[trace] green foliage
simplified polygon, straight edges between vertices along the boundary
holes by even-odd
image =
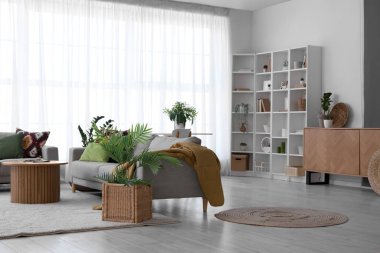
[[[137,184],[148,184],[146,182],[136,179],[136,166],[142,166],[148,168],[156,175],[161,167],[161,160],[165,160],[175,165],[181,165],[178,159],[169,156],[158,152],[151,152],[147,149],[143,150],[141,154],[135,156],[134,151],[137,144],[146,142],[149,138],[151,134],[151,129],[145,124],[136,124],[130,128],[127,135],[123,135],[123,133],[119,131],[114,131],[109,135],[102,138],[99,142],[104,148],[112,159],[118,162],[118,165],[114,173],[105,174],[97,178],[112,183],[117,183],[130,185]]]
[[[182,123],[185,124],[187,120],[191,120],[192,124],[194,120],[197,115],[197,111],[196,111],[195,107],[188,106],[186,103],[180,102],[177,101],[172,107],[171,109],[166,108],[162,111],[169,116],[170,120],[175,122],[178,124]]]
[[[105,135],[109,133],[112,130],[114,130],[113,123],[114,121],[110,119],[108,120],[102,125],[98,127],[97,123],[105,117],[103,116],[95,116],[97,117],[93,117],[93,119],[91,122],[91,126],[85,133],[80,125],[78,125],[78,129],[82,139],[82,145],[83,147],[87,147],[88,143],[95,142],[100,139]]]
[[[324,119],[331,119],[330,112],[330,106],[333,101],[332,102],[331,97],[332,93],[330,92],[326,92],[328,93],[324,93],[322,98],[321,99],[321,107],[323,111]]]

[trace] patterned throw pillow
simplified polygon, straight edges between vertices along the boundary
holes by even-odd
[[[23,151],[23,157],[26,158],[31,158],[42,157],[42,151],[41,149],[45,144],[48,138],[50,133],[49,131],[41,132],[28,132],[18,128],[16,128],[16,133],[21,132],[23,132],[24,135],[22,143]]]

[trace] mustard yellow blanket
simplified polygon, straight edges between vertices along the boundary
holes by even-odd
[[[172,145],[170,149],[160,151],[160,153],[164,153],[170,156],[178,158],[183,160],[193,167],[196,172],[200,185],[202,191],[212,207],[213,206],[222,206],[224,203],[224,197],[222,185],[221,180],[220,169],[221,169],[219,160],[215,153],[211,150],[207,148],[194,143],[188,142],[180,142]]]

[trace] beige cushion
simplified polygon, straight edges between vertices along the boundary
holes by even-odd
[[[149,150],[152,151],[156,151],[165,149],[169,149],[172,145],[177,143],[180,142],[192,142],[200,145],[201,144],[201,140],[200,139],[196,137],[181,138],[162,136],[157,136],[157,137],[153,139],[149,147]]]

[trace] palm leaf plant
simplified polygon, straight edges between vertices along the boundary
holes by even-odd
[[[136,168],[139,166],[150,168],[153,174],[157,174],[161,166],[161,161],[165,160],[175,165],[181,165],[178,159],[158,152],[152,152],[147,149],[143,150],[141,154],[137,155],[134,154],[134,150],[137,144],[146,142],[149,138],[151,134],[151,129],[145,124],[137,124],[129,129],[127,135],[123,135],[122,131],[113,131],[110,135],[106,136],[99,140],[99,142],[104,148],[112,159],[119,163],[118,164],[112,173],[105,173],[97,177],[99,179],[110,183],[114,183],[127,185],[146,184],[150,183],[136,178]],[[95,133],[97,130],[95,125],[95,127]]]

